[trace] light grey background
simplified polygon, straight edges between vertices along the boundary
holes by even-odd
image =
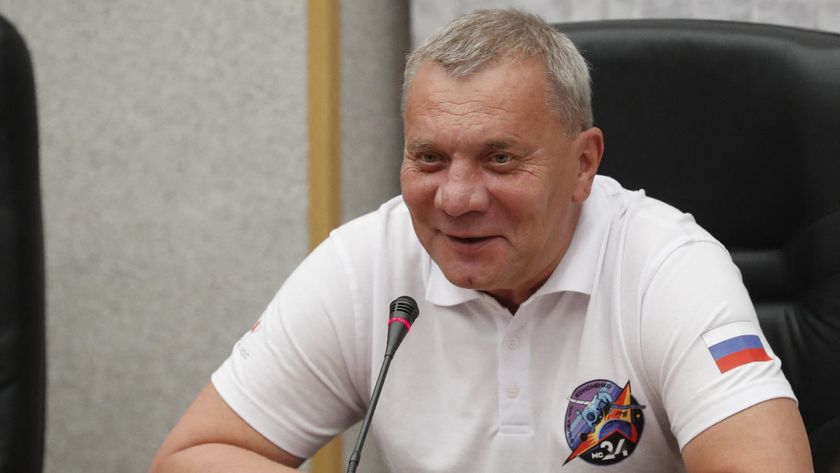
[[[212,1],[0,0],[0,12],[14,23],[26,39],[34,61],[39,109],[47,278],[48,363],[46,472],[144,472],[159,443],[241,334],[249,328],[291,270],[307,254],[307,144],[306,1],[291,0]],[[343,146],[345,153],[343,196],[345,217],[362,214],[398,192],[396,174],[401,154],[398,96],[401,62],[408,45],[408,5],[384,0],[342,1]]]
[[[409,9],[408,2],[401,0],[341,0],[341,98],[342,210],[345,221],[373,210],[386,200],[399,194],[399,170],[402,159],[403,139],[400,109],[400,97],[405,57],[410,50]]]
[[[46,473],[144,472],[157,446],[237,338],[252,324],[284,279],[307,252],[306,7],[305,0],[144,0],[86,0],[78,3],[49,0],[0,0],[0,12],[16,24],[28,42],[35,63],[40,122],[42,182],[46,245],[48,322],[48,386]],[[458,14],[480,7],[518,6],[546,16],[550,21],[639,17],[702,17],[771,22],[840,31],[840,0],[555,0],[506,1],[448,0],[403,1],[377,0],[341,1],[342,167],[342,205],[345,220],[371,210],[398,191],[397,176],[401,151],[401,127],[398,103],[403,56],[409,46],[409,24],[420,39]],[[382,472],[369,442],[360,471]],[[355,436],[350,433],[344,445],[351,448]]]
[[[306,254],[307,177],[305,4],[301,2],[255,1],[98,1],[3,0],[0,11],[16,24],[29,44],[35,67],[40,123],[42,189],[46,244],[48,353],[47,472],[144,472],[157,446],[237,338],[252,323],[294,264]]]
[[[458,15],[480,8],[519,8],[539,15],[552,23],[561,22],[637,18],[688,18],[728,20],[777,24],[830,31],[840,31],[840,0],[412,0],[411,8],[412,44],[418,44],[433,32]]]

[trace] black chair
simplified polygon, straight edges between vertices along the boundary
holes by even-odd
[[[36,106],[31,62],[24,42],[13,26],[0,16],[0,473],[39,473],[42,469],[44,425],[45,377],[45,340],[43,248],[39,186]]]
[[[840,378],[840,35],[778,26],[703,20],[628,20],[561,24],[556,27],[570,36],[592,66],[595,123],[605,131],[606,149],[601,173],[617,178],[626,188],[645,188],[648,194],[693,214],[697,221],[725,244],[738,265],[758,312],[760,323],[798,397],[818,471],[840,471],[840,410],[838,404]]]

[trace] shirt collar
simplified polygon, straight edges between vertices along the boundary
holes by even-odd
[[[591,295],[597,272],[602,260],[605,242],[611,220],[610,203],[605,189],[600,186],[596,177],[596,185],[593,185],[591,194],[583,204],[572,241],[566,253],[547,281],[528,300],[547,294],[568,291]],[[423,265],[427,281],[426,299],[434,304],[442,306],[452,306],[483,297],[479,291],[458,287],[448,281],[437,264],[427,254]]]

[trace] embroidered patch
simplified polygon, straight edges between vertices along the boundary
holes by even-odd
[[[610,465],[621,462],[632,454],[640,440],[644,425],[643,405],[639,404],[631,394],[631,386],[629,380],[622,389],[612,381],[601,379],[586,382],[577,387],[570,398],[565,417],[565,432],[568,445],[572,452],[563,464],[577,458],[594,465]]]
[[[771,361],[754,325],[751,321],[738,321],[721,326],[703,334],[703,339],[721,373],[723,373],[743,365],[754,362]]]

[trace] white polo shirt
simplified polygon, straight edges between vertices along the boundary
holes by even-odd
[[[451,285],[417,240],[406,208],[400,197],[334,231],[287,280],[256,325],[237,343],[230,358],[212,375],[215,388],[242,418],[275,444],[298,457],[310,457],[322,444],[362,417],[384,355],[389,302],[402,294],[416,298],[421,313],[394,359],[370,430],[391,472],[570,472],[599,471],[670,472],[683,470],[680,449],[696,435],[720,420],[766,399],[794,396],[759,328],[753,307],[727,251],[688,216],[639,192],[626,191],[612,179],[598,176],[583,209],[570,248],[547,282],[518,308],[515,317],[487,294]]]

